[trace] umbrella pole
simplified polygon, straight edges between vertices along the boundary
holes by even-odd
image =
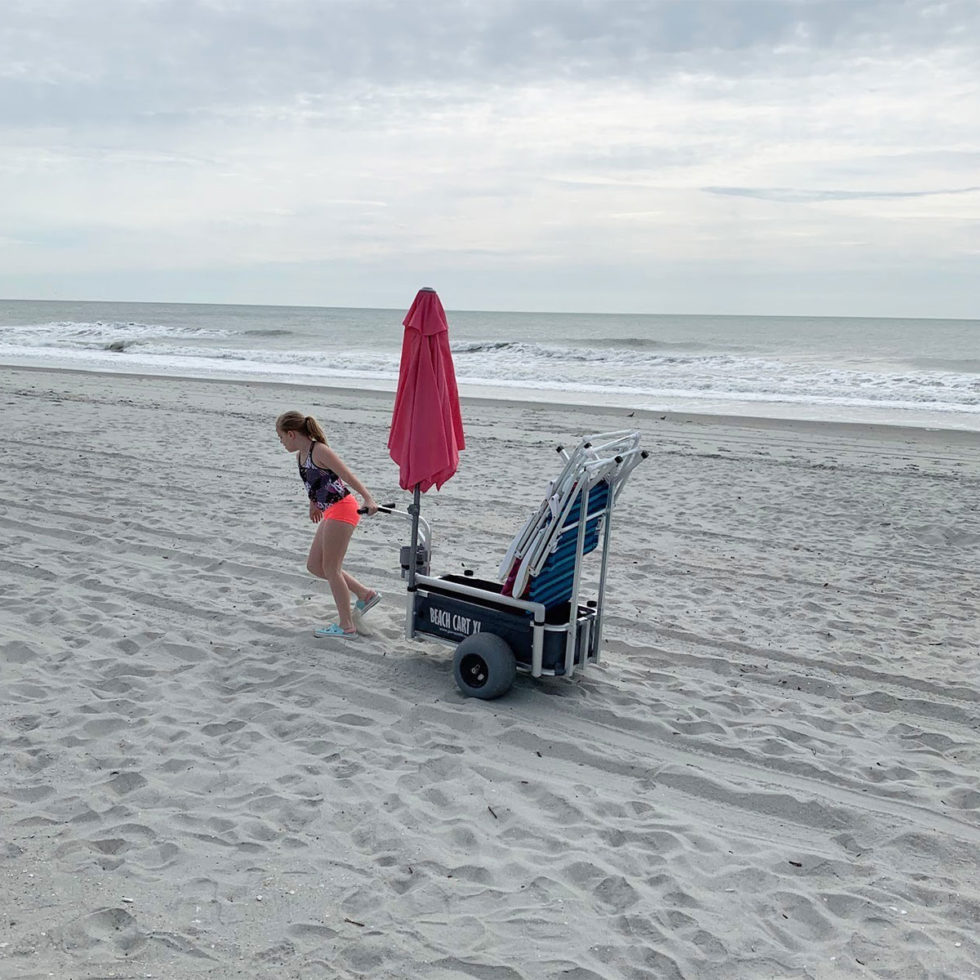
[[[412,520],[411,547],[408,582],[408,591],[413,593],[416,589],[416,578],[420,505],[420,484],[416,483],[414,490],[414,499],[411,508]]]
[[[413,502],[408,509],[412,519],[411,541],[408,568],[408,579],[406,613],[406,626],[405,633],[407,640],[415,637],[415,624],[417,559],[420,511],[420,484],[415,485]]]

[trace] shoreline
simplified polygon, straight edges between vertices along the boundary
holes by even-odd
[[[706,426],[721,425],[764,431],[793,431],[803,433],[836,433],[851,436],[863,434],[870,437],[885,435],[928,440],[932,438],[957,445],[980,446],[980,419],[977,429],[936,425],[893,422],[800,418],[718,412],[697,412],[642,408],[564,400],[549,402],[543,398],[495,397],[461,391],[460,400],[464,405],[497,406],[516,409],[566,411],[624,418],[624,428],[639,420],[658,421]],[[92,377],[119,377],[162,382],[225,385],[237,387],[290,391],[298,389],[323,390],[361,395],[378,400],[393,400],[395,387],[367,387],[323,381],[293,381],[203,377],[119,370],[105,371],[78,368],[0,363],[0,370],[38,374],[52,373]]]

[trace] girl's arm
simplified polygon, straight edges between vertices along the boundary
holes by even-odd
[[[378,508],[373,496],[337,454],[329,447],[322,443],[316,442],[313,449],[313,462],[322,468],[329,468],[336,474],[361,497],[369,515],[376,513]]]

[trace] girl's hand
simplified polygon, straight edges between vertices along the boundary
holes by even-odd
[[[378,512],[379,506],[369,494],[365,494],[363,497],[363,504],[366,509],[369,516],[372,516]]]
[[[323,517],[322,511],[311,501],[309,509],[310,520],[315,524],[320,522]]]

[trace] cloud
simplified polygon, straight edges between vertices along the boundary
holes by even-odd
[[[622,290],[623,277],[609,268],[632,269],[640,294],[648,265],[676,258],[709,275],[748,256],[763,269],[833,266],[846,242],[856,265],[966,255],[979,213],[974,191],[980,157],[980,5],[964,0],[752,0],[653,2],[636,0],[314,0],[6,0],[0,34],[0,261],[9,276],[42,276],[47,268],[120,280],[118,270],[185,270],[197,289],[206,268],[292,267],[288,290],[317,263],[418,261],[461,270],[478,256],[520,269],[593,267],[612,293]],[[564,277],[540,278],[546,292]]]
[[[0,108],[5,121],[31,125],[96,122],[172,122],[209,114],[320,111],[351,98],[368,110],[377,90],[437,88],[445,93],[466,92],[477,86],[516,87],[553,80],[644,84],[679,73],[733,80],[761,74],[772,76],[809,74],[808,58],[905,57],[942,48],[954,57],[970,58],[980,34],[980,8],[972,2],[914,3],[877,0],[810,2],[755,0],[648,2],[641,0],[495,0],[491,2],[436,0],[282,0],[276,3],[151,0],[8,0],[0,36]]]
[[[826,201],[866,200],[915,198],[976,193],[980,190],[980,185],[958,188],[912,190],[906,191],[842,190],[812,190],[777,188],[709,187],[703,188],[708,193],[788,203],[817,203]]]

